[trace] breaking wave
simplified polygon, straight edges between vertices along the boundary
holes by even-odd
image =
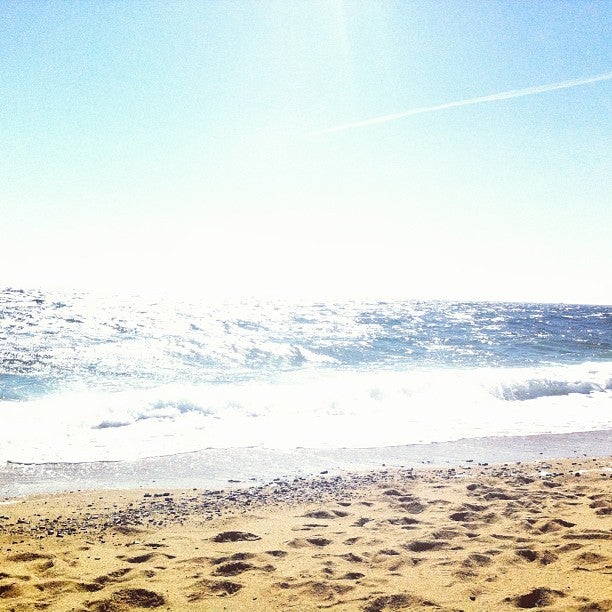
[[[258,446],[268,448],[377,447],[451,440],[467,437],[589,430],[609,427],[612,392],[612,370],[608,364],[586,364],[540,368],[495,368],[361,371],[291,372],[268,381],[166,385],[151,389],[116,392],[92,391],[61,393],[26,402],[1,402],[9,444],[3,459],[35,461],[64,461],[132,458],[203,449]],[[30,420],[24,420],[25,413],[38,424],[40,435],[33,431]]]

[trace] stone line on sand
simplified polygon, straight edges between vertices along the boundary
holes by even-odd
[[[612,609],[612,458],[603,458],[491,465],[472,463],[445,469],[401,469],[275,481],[267,485],[237,490],[75,492],[10,500],[0,508],[0,610],[63,610],[98,611],[143,609],[176,610],[360,610],[366,612],[392,610],[510,610],[538,608],[553,610],[599,611]]]

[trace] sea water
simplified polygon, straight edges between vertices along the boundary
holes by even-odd
[[[587,305],[400,301],[361,301],[297,303],[277,301],[248,301],[223,304],[206,300],[6,289],[0,291],[0,461],[41,463],[135,459],[212,448],[318,449],[369,448],[483,437],[612,429],[612,307]]]

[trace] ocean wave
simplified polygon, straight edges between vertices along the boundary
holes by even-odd
[[[544,368],[494,368],[360,371],[290,372],[266,381],[166,385],[149,389],[112,392],[94,390],[54,394],[25,402],[0,402],[3,419],[3,441],[0,460],[50,461],[101,460],[124,459],[202,449],[258,446],[268,448],[325,448],[390,446],[493,435],[512,435],[564,431],[581,431],[612,427],[609,406],[612,395],[612,364],[587,363],[576,366],[559,366]]]
[[[612,365],[603,363],[588,363],[580,365],[551,367],[547,368],[519,369],[510,373],[515,375],[511,377],[506,374],[497,384],[492,386],[490,390],[494,397],[510,402],[523,402],[540,398],[566,396],[574,394],[585,395],[607,392],[612,390]]]
[[[612,379],[608,379],[604,382],[597,382],[590,380],[564,380],[545,378],[538,378],[520,382],[502,383],[492,391],[494,395],[506,401],[526,401],[546,397],[563,396],[573,394],[588,394],[612,390]]]

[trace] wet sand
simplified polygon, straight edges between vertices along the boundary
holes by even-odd
[[[225,488],[246,483],[261,484],[280,478],[290,478],[316,474],[324,470],[335,473],[379,469],[383,467],[455,467],[468,460],[496,463],[575,457],[595,457],[608,455],[612,448],[612,429],[607,430],[519,436],[498,436],[392,447],[319,449],[301,448],[285,449],[243,448],[221,449],[210,448],[194,452],[153,457],[129,461],[33,464],[9,462],[0,465],[0,496],[20,496],[83,489],[179,488]]]
[[[473,460],[443,468],[405,468],[282,479],[249,489],[223,490],[164,490],[80,491],[7,499],[0,506],[0,610],[85,610],[98,611],[151,609],[168,610],[364,610],[512,610],[534,608],[554,610],[598,611],[612,609],[612,457],[480,464]]]

